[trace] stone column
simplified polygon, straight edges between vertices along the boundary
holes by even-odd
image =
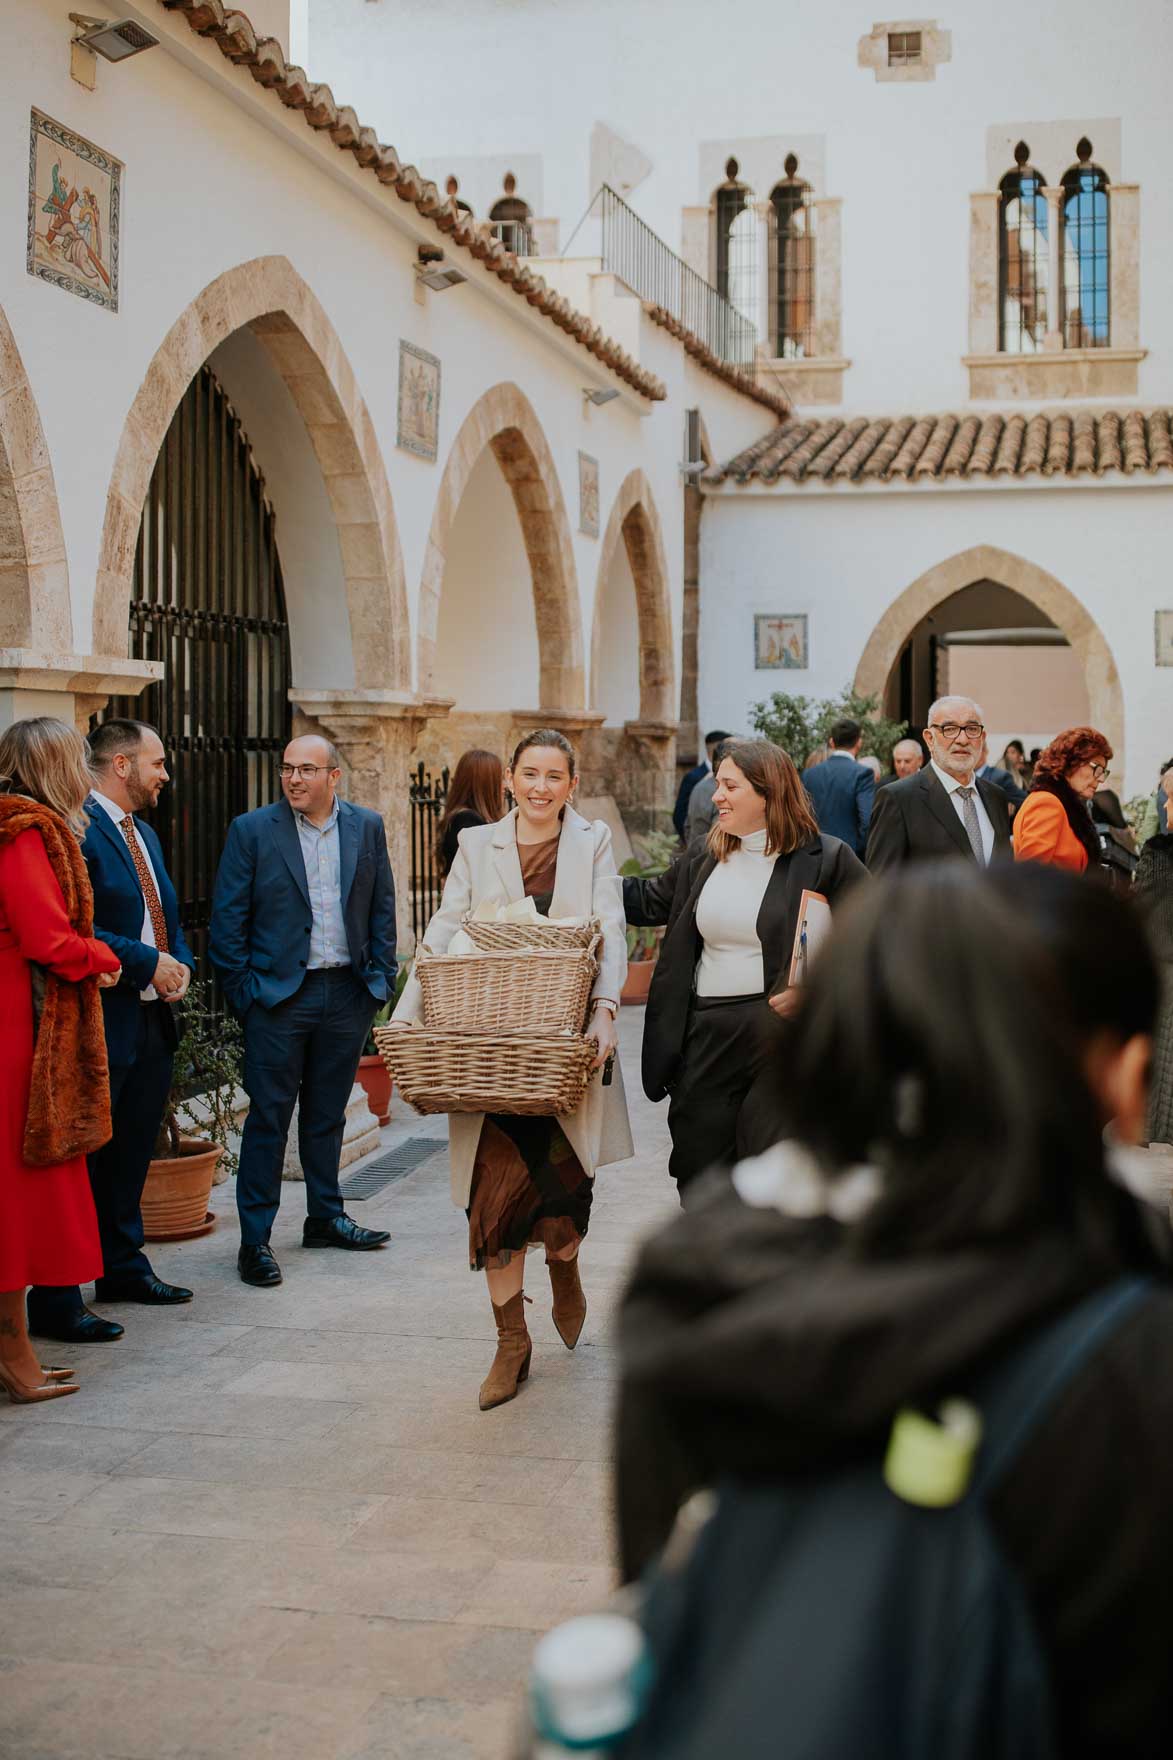
[[[996,353],[999,346],[999,278],[998,251],[1000,196],[997,192],[977,192],[970,196],[970,281],[969,354],[985,356]]]
[[[356,804],[378,811],[384,822],[396,886],[400,953],[412,952],[410,896],[409,801],[410,758],[428,721],[446,716],[452,704],[448,699],[415,697],[406,692],[369,690],[325,691],[295,687],[289,692],[297,714],[297,732],[321,732],[338,747],[344,770],[343,793]]]
[[[636,830],[671,830],[671,814],[675,799],[677,727],[676,723],[632,720],[624,723],[627,794],[626,800],[619,796],[629,828]]]
[[[26,649],[0,648],[0,729],[17,720],[45,714],[58,717],[87,732],[91,715],[101,709],[112,695],[133,695],[164,676],[163,662],[133,659],[124,656],[52,654]]]

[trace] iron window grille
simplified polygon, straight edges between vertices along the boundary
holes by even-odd
[[[1084,139],[1077,147],[1080,163],[1068,170],[1062,181],[1062,282],[1064,347],[1090,349],[1110,346],[1110,223],[1108,177],[1102,169],[1090,163],[1091,145]]]
[[[816,244],[809,184],[797,177],[798,160],[791,154],[786,161],[787,178],[773,189],[770,200],[770,294],[771,342],[776,356],[788,359],[806,359],[816,354]]]
[[[531,219],[531,211],[527,203],[519,197],[507,196],[495,202],[490,211],[490,232],[510,251],[519,257],[528,257],[536,254]]]
[[[1049,214],[1042,175],[1029,164],[1027,148],[1021,142],[1016,154],[1018,169],[1004,176],[1000,185],[999,282],[1000,349],[1010,354],[1041,352],[1050,321],[1050,299]]]
[[[895,67],[920,64],[922,60],[922,31],[909,31],[907,32],[889,32],[888,37],[888,67]]]

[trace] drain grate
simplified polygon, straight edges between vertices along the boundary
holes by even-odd
[[[344,1201],[362,1201],[372,1197],[406,1176],[445,1147],[444,1140],[439,1138],[410,1138],[386,1154],[378,1157],[340,1183],[340,1194]]]

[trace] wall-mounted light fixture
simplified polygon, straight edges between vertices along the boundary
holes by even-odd
[[[585,401],[596,407],[602,406],[617,398],[620,394],[618,390],[613,388],[599,388],[583,387],[583,396]]]
[[[420,245],[418,249],[418,260],[414,267],[418,282],[432,291],[442,292],[466,282],[468,278],[461,270],[446,264],[443,250],[437,247]]]
[[[71,76],[87,89],[93,90],[96,83],[96,55],[115,63],[128,59],[158,45],[160,39],[132,18],[114,19],[102,18],[71,12],[68,17],[76,29],[71,42]]]

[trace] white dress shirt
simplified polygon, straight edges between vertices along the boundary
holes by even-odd
[[[983,846],[985,865],[990,865],[995,843],[995,831],[977,786],[976,772],[973,781],[973,803],[975,807]],[[949,795],[952,804],[964,828],[964,814],[965,804],[956,791],[965,785],[938,766],[934,760],[930,760],[932,769]]]
[[[112,821],[120,838],[125,839],[122,822],[127,815],[124,809],[95,788],[91,790],[92,796]],[[155,934],[149,911],[144,896],[143,923],[138,939],[154,949],[157,945]],[[132,833],[160,897],[158,879],[147,847],[134,824]],[[153,985],[149,985],[139,993],[142,1002],[157,1000],[158,993]]]

